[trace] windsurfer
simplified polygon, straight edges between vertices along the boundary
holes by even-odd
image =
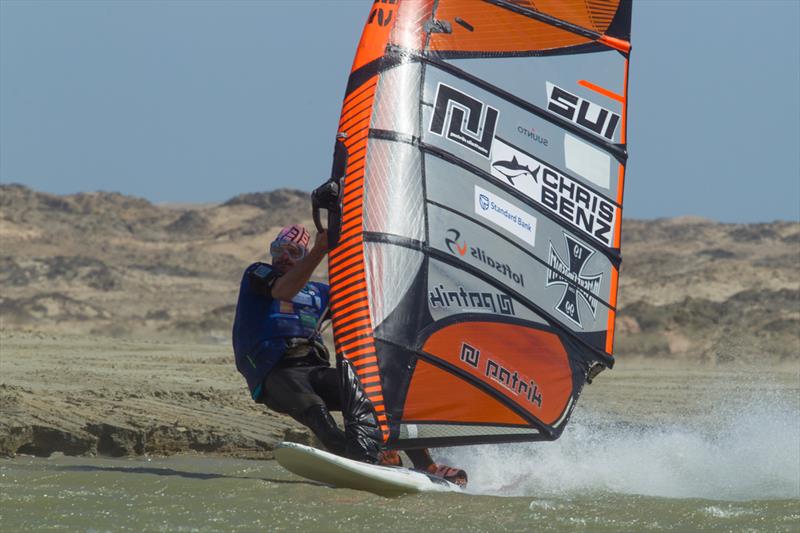
[[[330,366],[330,357],[320,334],[320,324],[328,318],[330,290],[327,284],[310,281],[311,275],[327,253],[327,232],[318,232],[313,246],[309,251],[310,234],[302,225],[291,225],[282,229],[269,247],[273,264],[256,262],[247,267],[242,278],[233,329],[233,344],[237,369],[245,377],[253,399],[274,411],[288,415],[310,429],[329,451],[345,457],[345,435],[329,412],[341,410],[340,379],[337,369]],[[467,476],[463,470],[435,463],[426,449],[406,451],[415,468],[466,486]],[[381,464],[397,466],[403,464],[397,451],[385,451],[378,457]]]

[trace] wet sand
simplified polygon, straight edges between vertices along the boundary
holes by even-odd
[[[269,458],[274,444],[288,437],[300,441],[309,440],[309,434],[289,418],[272,413],[251,401],[244,382],[235,369],[230,346],[220,344],[175,344],[153,341],[130,341],[92,336],[71,337],[32,333],[4,333],[1,338],[0,379],[0,455],[23,453],[46,456],[57,450],[70,455],[95,454],[118,456],[197,451],[245,457]]]

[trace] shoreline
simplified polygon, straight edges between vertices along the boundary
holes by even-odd
[[[288,417],[273,412],[249,399],[244,381],[235,369],[230,345],[144,339],[124,339],[79,335],[59,335],[4,330],[0,332],[0,456],[10,457],[19,454],[46,456],[59,451],[67,455],[95,455],[117,457],[149,455],[164,456],[188,452],[240,458],[270,459],[276,443],[286,440],[315,445],[311,432]],[[785,362],[753,374],[747,365],[705,363],[637,357],[618,360],[614,369],[604,372],[582,392],[579,409],[591,408],[621,419],[643,415],[654,422],[668,420],[679,411],[686,416],[701,412],[690,397],[675,400],[675,388],[687,379],[738,384],[740,374],[746,378],[775,379],[791,390],[800,390],[798,362]],[[677,411],[674,402],[683,402]]]

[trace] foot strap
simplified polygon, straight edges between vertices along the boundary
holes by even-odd
[[[448,481],[463,487],[467,486],[467,475],[464,470],[434,463],[427,468],[428,472],[433,475],[444,479]]]

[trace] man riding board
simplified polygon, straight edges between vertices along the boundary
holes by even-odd
[[[327,232],[318,232],[312,249],[308,249],[310,234],[302,225],[292,225],[282,229],[269,247],[272,263],[255,262],[246,269],[242,278],[233,329],[233,345],[237,369],[245,377],[253,400],[279,413],[287,414],[310,429],[330,452],[346,457],[345,433],[337,425],[329,412],[342,410],[339,372],[331,366],[329,355],[320,335],[320,324],[329,317],[330,290],[327,284],[309,281],[313,272],[327,254]],[[408,450],[407,454],[416,469],[423,470],[463,486],[467,483],[466,473],[462,470],[434,463],[427,450]],[[379,464],[398,466],[402,464],[399,453],[386,450],[379,455]]]

